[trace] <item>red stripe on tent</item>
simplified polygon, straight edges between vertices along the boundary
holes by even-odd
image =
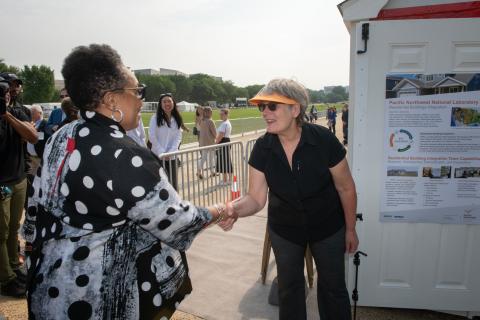
[[[395,20],[418,19],[427,19],[450,18],[469,18],[480,17],[480,1],[467,2],[424,6],[390,9],[384,9],[380,11],[377,17],[370,20]]]

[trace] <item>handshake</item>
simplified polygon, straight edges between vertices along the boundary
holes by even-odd
[[[213,223],[218,225],[220,227],[225,231],[229,231],[233,228],[233,224],[237,221],[238,217],[239,217],[238,212],[235,212],[233,204],[231,201],[225,203],[225,206],[220,205],[213,205],[216,210],[217,215],[213,217]]]

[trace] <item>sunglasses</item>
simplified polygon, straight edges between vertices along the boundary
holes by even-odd
[[[271,111],[276,111],[277,107],[277,104],[273,103],[267,103],[269,104],[261,103],[257,105],[260,112],[262,112],[267,108]]]
[[[160,100],[164,97],[171,97],[172,99],[172,94],[170,93],[164,93],[160,95],[159,100]]]

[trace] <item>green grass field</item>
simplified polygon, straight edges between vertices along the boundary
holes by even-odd
[[[234,108],[230,109],[229,118],[232,125],[232,135],[239,134],[243,132],[247,132],[265,128],[265,123],[257,107],[249,107],[247,108]],[[182,144],[185,144],[197,141],[197,137],[193,135],[191,130],[194,125],[195,112],[181,112],[182,117],[187,128],[189,128],[191,132],[183,132],[182,140]],[[142,120],[145,127],[148,127],[153,113],[142,113]],[[217,127],[220,121],[219,113],[219,109],[214,109],[212,117]],[[315,104],[316,109],[319,111],[323,111],[326,109],[326,105],[322,104]],[[342,104],[335,104],[338,113],[341,111]],[[310,105],[308,109],[309,110],[311,105]],[[148,137],[148,129],[147,134]]]

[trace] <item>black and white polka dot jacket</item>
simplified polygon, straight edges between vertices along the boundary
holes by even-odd
[[[189,247],[194,238],[212,219],[209,211],[181,200],[169,183],[157,157],[147,149],[137,145],[115,121],[95,112],[82,112],[82,119],[66,125],[52,136],[46,145],[42,165],[34,181],[33,194],[29,195],[29,205],[24,226],[24,236],[34,249],[27,260],[29,316],[36,319],[136,319],[169,318],[185,295],[192,291],[184,251]]]

